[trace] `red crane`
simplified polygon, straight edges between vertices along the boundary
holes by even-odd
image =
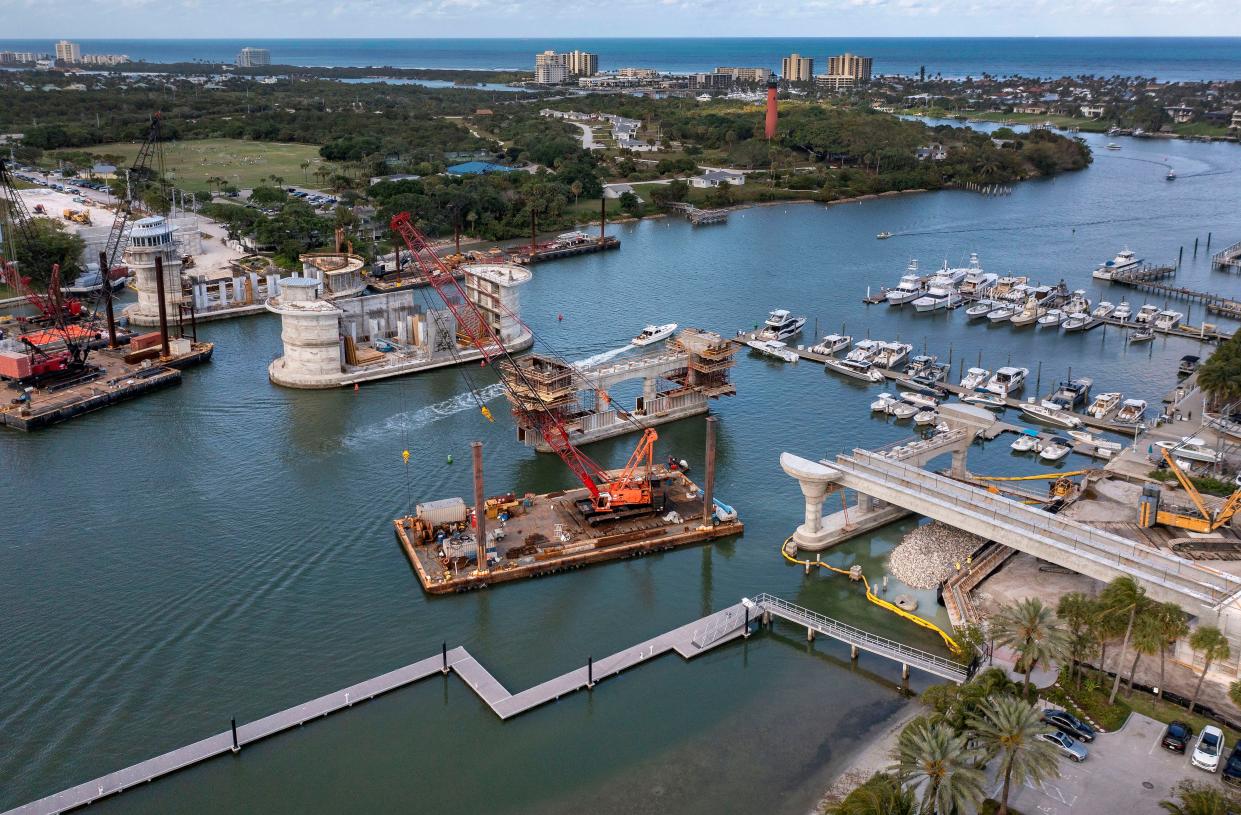
[[[536,387],[507,349],[486,318],[424,236],[414,225],[410,214],[404,211],[391,218],[390,227],[402,241],[429,284],[433,286],[457,320],[459,334],[464,334],[498,375],[520,420],[536,429],[549,446],[575,474],[591,494],[585,514],[606,517],[615,513],[654,509],[654,496],[651,484],[654,443],[658,437],[653,429],[645,428],[643,436],[620,476],[614,478],[573,444],[562,421],[539,397]],[[516,393],[513,378],[520,380],[521,393]]]

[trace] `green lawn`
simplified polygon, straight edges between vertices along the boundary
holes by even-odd
[[[213,189],[206,179],[217,176],[240,188],[250,188],[263,183],[271,184],[270,175],[281,177],[285,186],[295,185],[321,189],[323,183],[313,175],[315,170],[325,165],[330,168],[331,164],[320,157],[317,146],[309,145],[225,139],[166,142],[163,148],[165,164],[170,177],[178,187],[192,191]],[[134,143],[114,143],[89,147],[90,153],[120,155],[131,162],[141,145]],[[311,162],[305,170],[300,167],[303,162]]]

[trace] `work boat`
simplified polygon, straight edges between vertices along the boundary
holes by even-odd
[[[918,272],[918,261],[914,259],[910,261],[905,274],[901,277],[897,286],[887,291],[885,297],[889,305],[901,305],[921,297],[925,291],[925,283],[923,278]]]
[[[770,312],[763,329],[758,332],[757,340],[784,340],[800,333],[806,321],[806,317],[793,317],[788,310],[778,309]]]
[[[1100,393],[1087,410],[1088,414],[1097,419],[1103,419],[1119,407],[1122,399],[1122,394],[1118,392]]]
[[[676,330],[678,326],[676,323],[669,323],[657,326],[655,325],[648,325],[636,336],[631,340],[631,344],[638,347],[647,346],[666,338],[672,335]]]
[[[989,299],[983,299],[967,307],[965,313],[968,319],[972,320],[986,317],[989,313],[997,307],[996,302]]]
[[[1114,259],[1102,264],[1093,271],[1092,278],[1109,281],[1113,279],[1117,274],[1135,270],[1141,265],[1142,260],[1136,257],[1134,252],[1126,248],[1117,254]]]
[[[967,370],[965,375],[960,382],[960,387],[969,391],[974,391],[984,386],[991,377],[991,372],[987,369],[976,367],[972,367]]]
[[[1147,406],[1147,402],[1139,399],[1125,399],[1116,414],[1115,421],[1120,424],[1126,424],[1135,425],[1141,422],[1144,417]]]
[[[909,355],[912,350],[912,345],[905,343],[880,341],[878,351],[873,360],[874,364],[881,369],[893,370]]]
[[[1201,439],[1193,437],[1186,437],[1178,441],[1156,441],[1155,445],[1164,449],[1175,458],[1210,463],[1216,463],[1221,459],[1221,455],[1210,447]]]
[[[835,356],[839,351],[849,347],[852,341],[851,337],[847,335],[830,334],[823,337],[821,341],[810,349],[811,352],[825,356]]]
[[[1024,414],[1038,421],[1069,429],[1076,429],[1082,425],[1082,420],[1051,402],[1035,402],[1032,397],[1028,402],[1022,404],[1021,409]]]
[[[1006,398],[1022,388],[1029,371],[1025,368],[1006,366],[998,369],[990,382],[986,386],[984,390]]]

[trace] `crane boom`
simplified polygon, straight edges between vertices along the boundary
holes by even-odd
[[[126,227],[132,214],[134,203],[131,196],[118,196],[118,205],[104,250],[108,268],[99,270],[107,288],[108,277],[122,250]],[[136,174],[143,175],[150,170],[150,166],[160,139],[162,124],[162,114],[158,111],[153,114],[147,133],[129,170],[131,177]],[[163,167],[156,167],[159,172],[162,180]]]

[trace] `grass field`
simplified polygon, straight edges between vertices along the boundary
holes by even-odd
[[[318,147],[311,145],[224,139],[165,142],[163,149],[166,168],[174,183],[180,188],[192,191],[215,189],[208,181],[209,177],[219,177],[243,190],[263,183],[271,184],[270,175],[281,177],[285,186],[295,185],[318,189],[323,186],[322,180],[315,177],[315,171],[322,166],[333,166],[318,155]],[[134,143],[101,144],[88,149],[91,153],[120,155],[131,162],[141,145]],[[303,162],[310,162],[304,170],[301,166]]]

